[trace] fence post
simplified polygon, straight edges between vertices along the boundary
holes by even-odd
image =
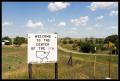
[[[111,69],[110,71],[111,67],[111,53],[109,56],[109,79],[111,76]]]
[[[58,63],[56,61],[55,66],[55,79],[58,79]]]
[[[95,56],[93,68],[93,74],[95,80],[95,72],[96,60],[96,56]]]
[[[71,66],[73,64],[72,61],[72,53],[70,53],[71,62]]]
[[[91,65],[91,60],[90,62],[91,58],[91,55],[89,55],[89,80],[91,77],[91,69],[90,71]]]
[[[32,79],[32,64],[28,64],[28,67],[29,79]]]
[[[9,65],[8,70],[9,68],[9,74],[8,79],[10,79],[10,71],[11,67]]]

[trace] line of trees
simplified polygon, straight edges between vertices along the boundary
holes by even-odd
[[[62,44],[71,44],[74,51],[75,50],[78,48],[79,48],[79,51],[87,53],[92,52],[90,53],[95,53],[97,48],[97,50],[105,51],[108,51],[106,50],[110,51],[110,53],[114,54],[118,54],[119,50],[119,48],[118,35],[111,35],[105,38],[91,38],[93,37],[89,38],[85,38],[85,40],[84,41],[79,39],[80,40],[74,40],[71,38],[70,37],[62,38],[61,41]],[[109,46],[109,42],[113,43],[112,44],[112,46],[111,47],[107,47]]]
[[[10,45],[14,44],[19,46],[24,43],[26,44],[27,43],[27,39],[26,38],[17,36],[18,37],[13,38],[13,39],[7,36],[6,36],[2,38],[2,41],[5,41],[6,40],[10,42],[5,42],[5,45]]]
[[[89,53],[90,52],[95,53],[95,45],[93,41],[94,40],[88,40],[86,37],[85,41],[78,40],[74,40],[69,37],[67,37],[61,40],[63,41],[60,41],[64,44],[71,44],[74,51],[75,50],[80,49],[78,50],[84,52]]]
[[[23,37],[16,37],[14,40],[14,44],[17,45],[21,45],[23,43],[27,43],[27,39],[26,39]]]

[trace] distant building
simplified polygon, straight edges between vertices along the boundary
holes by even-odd
[[[3,40],[2,43],[2,45],[5,45],[6,42],[10,42],[7,40]]]
[[[5,45],[5,43],[6,42],[2,41],[2,45]]]

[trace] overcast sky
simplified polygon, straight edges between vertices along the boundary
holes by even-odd
[[[118,3],[116,2],[2,2],[2,36],[8,36],[12,37],[19,36],[27,36],[27,33],[52,33],[57,32],[59,37],[72,37],[76,38],[89,37],[94,37],[101,38],[114,34],[118,34]]]

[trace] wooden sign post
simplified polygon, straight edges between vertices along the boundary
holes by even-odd
[[[32,64],[28,64],[28,69],[29,79],[32,79]]]
[[[55,79],[58,79],[58,63],[55,63]]]

